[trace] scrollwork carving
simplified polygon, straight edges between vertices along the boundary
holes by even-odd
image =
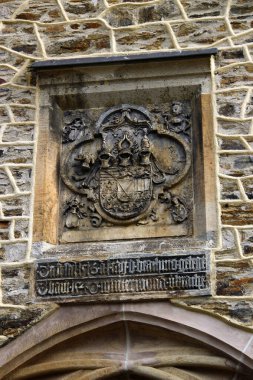
[[[170,189],[181,181],[188,173],[191,163],[190,143],[180,136],[180,132],[187,134],[190,127],[189,117],[184,114],[177,101],[172,106],[173,117],[163,113],[165,127],[160,132],[157,127],[158,117],[154,118],[152,114],[143,107],[130,105],[123,105],[111,108],[102,114],[95,125],[94,138],[84,138],[84,125],[81,125],[80,119],[75,119],[70,123],[65,131],[65,140],[73,142],[64,152],[61,164],[61,178],[70,191],[75,194],[67,202],[64,209],[65,227],[69,229],[77,229],[80,225],[81,221],[88,218],[92,227],[97,228],[104,225],[115,225],[146,224],[149,220],[156,224],[160,219],[159,212],[162,203],[169,211],[173,222],[177,224],[185,221],[188,216],[187,206],[179,194],[172,194]]]

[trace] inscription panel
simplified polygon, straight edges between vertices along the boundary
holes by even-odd
[[[41,261],[36,264],[35,285],[35,292],[37,297],[47,300],[56,299],[60,302],[63,300],[79,299],[82,301],[104,301],[109,296],[111,300],[143,298],[166,298],[175,296],[194,295],[201,295],[210,294],[209,283],[209,254],[203,250],[199,252],[171,254],[124,257],[101,260],[69,261],[62,262],[58,261]]]

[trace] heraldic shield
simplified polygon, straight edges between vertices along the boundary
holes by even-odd
[[[143,166],[138,165],[134,166],[103,168],[100,171],[100,205],[104,212],[105,212],[113,218],[126,220],[131,219],[145,212],[149,207],[152,197],[152,183],[151,166],[149,165]]]

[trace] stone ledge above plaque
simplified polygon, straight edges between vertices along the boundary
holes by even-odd
[[[123,252],[131,252],[132,243],[136,240],[160,239],[175,248],[202,248],[215,246],[217,225],[212,115],[210,89],[210,64],[208,56],[191,57],[186,60],[169,57],[161,60],[137,60],[129,62],[96,62],[70,67],[58,67],[57,73],[48,67],[38,70],[37,74],[40,91],[40,123],[37,159],[34,223],[34,241],[45,242],[66,247],[67,258],[70,245],[83,244],[88,248],[91,243],[97,244],[97,252],[101,251],[101,247],[114,241],[129,241],[129,248]],[[81,248],[77,256],[80,261],[83,256]]]

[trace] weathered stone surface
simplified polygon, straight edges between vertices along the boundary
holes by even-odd
[[[214,300],[211,298],[204,297],[196,299],[190,298],[191,299],[170,300],[175,304],[200,310],[212,314],[218,315],[234,323],[239,324],[243,323],[245,326],[252,327],[253,323],[253,301],[249,300],[234,300],[224,299],[220,300],[218,299]]]
[[[233,154],[222,154],[220,157],[220,167],[221,173],[229,175],[236,177],[251,175],[253,174],[253,155],[245,155],[239,154],[241,155]]]
[[[16,1],[8,0],[1,0],[0,15],[0,19],[5,19],[3,20],[11,19],[13,14],[15,11],[20,5],[20,0],[14,0]]]
[[[2,200],[2,203],[3,213],[5,217],[18,216],[24,216],[29,214],[29,208],[30,200],[29,196],[18,196],[20,197],[7,199]]]
[[[221,2],[217,0],[209,2],[200,0],[190,1],[192,0],[181,0],[181,4],[183,5],[185,11],[190,18],[207,17],[221,16],[224,15],[226,7],[226,2]]]
[[[253,256],[253,231],[250,227],[250,229],[241,229],[239,230],[240,234],[241,245],[243,253],[246,256]]]
[[[248,43],[252,44],[253,40],[253,33],[251,29],[249,33],[248,33],[233,37],[233,41],[235,45],[239,45],[248,44]]]
[[[251,126],[251,122],[250,120],[246,121],[242,121],[238,120],[239,121],[233,121],[218,119],[218,132],[222,134],[233,135],[241,134],[242,135],[246,135],[249,133]]]
[[[8,51],[1,48],[0,49],[0,58],[1,64],[8,64],[13,66],[18,69],[25,63],[26,59],[17,54],[14,53],[16,52],[11,53]]]
[[[108,4],[110,5],[121,4],[126,2],[126,1],[127,0],[107,0]],[[153,0],[128,0],[127,2],[131,3],[139,3],[146,2],[144,3],[148,2],[146,3],[151,2],[153,2]]]
[[[246,108],[245,117],[252,117],[253,115],[253,96],[252,94],[247,104]],[[251,67],[253,70],[253,65]]]
[[[8,67],[6,67],[2,66],[1,68],[0,66],[0,85],[2,85],[10,81],[14,75],[15,75],[16,71]]]
[[[97,51],[102,52],[110,51],[110,34],[108,30],[101,21],[87,21],[82,23],[56,24],[41,26],[39,28],[47,52],[49,56],[65,56],[77,53],[93,53]]]
[[[225,50],[219,50],[217,55],[215,56],[215,60],[216,66],[217,68],[225,66],[233,63],[233,64],[237,62],[244,62],[245,60],[245,58],[243,48],[236,47],[234,48],[233,48]]]
[[[243,91],[232,91],[228,92],[220,93],[217,94],[217,106],[219,115],[236,118],[237,116],[239,119],[241,112],[241,108],[247,92],[242,90]]]
[[[115,31],[115,35],[118,51],[124,51],[148,50],[152,50],[164,48],[172,48],[173,46],[165,26],[159,25],[155,26],[151,26],[141,27],[134,29],[128,29],[117,31]]]
[[[138,10],[138,8],[133,6],[129,6],[127,7],[113,8],[109,11],[106,13],[105,18],[108,23],[113,27],[122,27],[137,24]]]
[[[29,168],[11,168],[11,171],[17,185],[20,191],[30,191],[31,189],[31,180],[32,170]]]
[[[177,19],[181,19],[182,15],[178,6],[177,2],[173,0],[165,0],[161,2],[160,1],[157,5],[155,4],[151,6],[143,7],[139,8],[138,21],[139,24],[147,22],[163,21]]]
[[[253,24],[252,16],[253,10],[252,0],[232,0],[232,2],[230,10],[230,19],[231,25],[235,32],[238,33],[242,32],[248,29],[252,28]]]
[[[236,138],[232,138],[220,137],[218,139],[218,144],[220,149],[223,150],[245,150],[245,146],[240,139]]]
[[[29,228],[29,222],[30,221],[26,220],[17,219],[16,221],[15,219],[14,235],[15,239],[21,239],[28,238]]]
[[[26,243],[12,242],[14,243],[3,244],[0,250],[0,261],[7,262],[15,262],[24,261],[25,259],[26,254],[27,250],[27,243]],[[16,220],[15,223],[20,222],[24,222]],[[28,221],[23,221],[26,222]]]
[[[228,35],[227,29],[224,21],[219,20],[211,21],[202,21],[188,22],[186,21],[182,23],[174,24],[172,26],[173,31],[174,31],[177,38],[178,42],[181,47],[191,47],[195,46],[196,47],[201,45],[203,47],[214,43]]]
[[[217,277],[217,295],[226,296],[252,296],[253,292],[252,262],[249,260],[241,260],[239,261],[234,261],[220,262],[216,263]]]
[[[35,111],[33,108],[18,106],[11,106],[11,109],[14,116],[15,122],[22,122],[29,121],[34,122],[35,120]]]
[[[5,45],[9,48],[17,52],[24,53],[27,55],[33,55],[38,56],[41,54],[37,39],[34,32],[34,28],[32,24],[28,23],[21,23],[17,22],[3,23],[3,27],[1,31],[0,40],[0,45]]]
[[[0,323],[0,334],[4,335],[10,339],[10,340],[14,338],[19,335],[26,330],[35,323],[39,321],[49,313],[53,311],[57,306],[53,304],[43,305],[38,304],[35,306],[30,306],[24,309],[7,307],[1,308]]]
[[[0,113],[1,123],[5,123],[10,121],[8,113],[5,106],[1,105],[3,106],[0,105]]]
[[[2,267],[2,274],[3,278],[2,282],[3,302],[9,304],[14,304],[18,305],[27,303],[29,299],[31,276],[31,269],[29,265],[24,265],[16,267]]]
[[[162,0],[157,4],[153,4],[149,6],[140,6],[138,7],[133,5],[118,7],[111,8],[106,14],[106,19],[111,26],[116,27],[121,27],[136,24],[140,24],[148,22],[167,21],[165,20],[181,19],[182,17],[181,13],[175,1],[171,0]]]
[[[34,149],[29,146],[12,146],[8,147],[1,147],[0,152],[0,164],[5,163],[15,163],[19,164],[26,163],[32,163],[33,150]]]
[[[218,88],[223,88],[221,89],[228,87],[230,88],[244,86],[251,86],[253,82],[253,63],[247,63],[249,64],[242,65],[238,65],[238,67],[234,66],[222,73],[223,74],[218,77]]]
[[[17,13],[15,18],[22,20],[36,21],[45,22],[50,22],[65,21],[61,11],[58,4],[56,0],[35,0],[37,2],[31,1],[25,6],[21,8],[20,12]]]
[[[4,170],[5,169],[0,169],[0,194],[4,194],[11,193],[13,192],[13,188],[10,182],[9,178]]]
[[[0,239],[3,240],[9,240],[9,235],[10,221],[0,220]]]
[[[221,199],[224,200],[228,199],[229,200],[236,199],[240,199],[241,197],[239,189],[236,181],[221,178],[220,180],[221,188]]]
[[[249,179],[243,179],[242,182],[245,191],[247,196],[249,199],[253,199],[253,179],[251,178],[247,178]]]
[[[221,260],[232,259],[239,257],[238,248],[236,242],[235,232],[233,229],[229,228],[223,228],[222,231],[222,248],[219,250],[215,252],[215,257],[217,260]]]
[[[99,0],[63,0],[62,3],[64,7],[65,11],[67,15],[70,19],[86,18],[97,17],[105,8],[104,2]]]
[[[12,103],[21,104],[34,104],[35,102],[35,90],[27,89],[22,89],[9,85],[4,86],[0,87],[0,104]]]
[[[221,217],[222,222],[227,225],[248,225],[246,224],[252,225],[253,223],[253,203],[244,203],[237,205],[239,204],[233,203],[224,203],[226,204],[222,204]]]
[[[33,124],[29,125],[19,124],[21,125],[15,124],[12,125],[10,124],[5,127],[2,140],[4,142],[25,141],[33,141],[34,135],[34,126]]]

